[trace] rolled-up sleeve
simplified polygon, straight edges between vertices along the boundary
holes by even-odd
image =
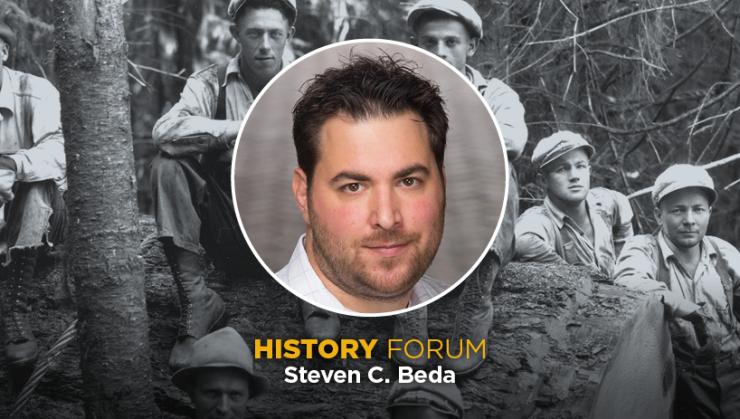
[[[633,225],[632,222],[634,215],[628,198],[623,194],[616,191],[612,191],[614,197],[615,207],[615,213],[613,229],[613,239],[615,244],[622,244],[630,237],[634,235]]]
[[[230,139],[225,134],[229,125],[234,122],[223,120],[213,120],[218,94],[218,83],[215,66],[189,77],[183,90],[179,101],[155,123],[152,133],[154,144],[162,151],[173,156],[193,155],[216,150],[225,150],[229,145]]]
[[[511,159],[516,159],[522,154],[528,137],[528,129],[525,122],[525,110],[516,92],[503,82],[495,78],[489,80],[484,96],[486,101],[492,109],[503,135],[508,155]]]
[[[558,263],[567,263],[557,252],[555,248],[554,239],[545,224],[551,222],[547,216],[539,212],[540,208],[533,208],[524,212],[519,218],[515,226],[515,259],[523,262]]]
[[[682,317],[698,309],[698,305],[669,290],[666,284],[657,280],[658,265],[656,245],[652,237],[645,235],[631,237],[626,240],[613,274],[615,284],[632,289],[653,293],[657,295],[666,307],[668,314],[672,317]]]
[[[51,83],[44,79],[34,77],[29,80],[31,88],[31,126],[33,142],[33,147],[26,149],[22,149],[7,156],[13,159],[16,165],[16,180],[23,182],[34,182],[52,179],[58,181],[64,179],[66,174],[66,164],[64,148],[64,140],[61,126],[59,93]]]

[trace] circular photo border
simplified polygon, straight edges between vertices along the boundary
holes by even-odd
[[[446,61],[423,49],[407,43],[382,39],[358,39],[329,44],[305,54],[287,65],[274,77],[269,81],[253,101],[241,125],[234,148],[231,172],[231,190],[234,208],[241,231],[251,251],[262,266],[281,286],[301,300],[327,311],[347,316],[364,317],[382,317],[402,314],[428,305],[438,300],[454,290],[478,267],[486,254],[490,251],[501,226],[508,198],[509,178],[509,163],[505,144],[499,124],[487,102],[471,81]],[[258,109],[258,105],[274,84],[279,82],[283,76],[305,61],[333,49],[347,49],[347,58],[355,47],[369,47],[394,56],[399,53],[398,49],[407,49],[423,55],[445,67],[453,74],[466,83],[486,111],[495,129],[499,142],[503,167],[501,174],[505,184],[502,190],[495,228],[480,254],[465,273],[436,295],[418,304],[397,310],[377,313],[356,312],[328,306],[309,300],[279,278],[260,254],[247,232],[239,206],[239,195],[237,191],[237,166],[240,147],[245,134],[245,129],[253,114]],[[444,97],[445,107],[449,116],[449,98]],[[305,82],[310,80],[317,74],[306,74]],[[393,48],[390,52],[383,50],[384,45]],[[294,240],[290,245],[291,253],[296,244]],[[446,156],[450,145],[448,136]],[[358,54],[366,56],[365,51],[359,51]],[[342,65],[342,61],[337,61],[336,66]],[[402,55],[404,59],[414,61],[410,58]],[[447,219],[444,227],[447,229]],[[324,69],[332,68],[327,65]],[[298,167],[296,162],[293,167]],[[290,201],[295,205],[295,200]]]

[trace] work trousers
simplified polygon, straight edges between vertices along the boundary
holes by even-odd
[[[674,419],[695,418],[700,419],[709,418],[740,419],[740,354],[732,354],[719,361],[707,363],[688,362],[677,360],[677,377],[674,406]]]
[[[11,261],[14,249],[38,248],[46,244],[59,243],[63,241],[66,221],[66,211],[62,195],[53,179],[39,182],[16,182],[13,188],[14,199],[2,205],[2,214],[3,218],[0,222],[0,255],[4,256],[3,264],[7,265]]]
[[[258,262],[251,252],[241,233],[233,207],[228,166],[219,164],[203,164],[193,157],[175,158],[160,153],[152,162],[151,180],[156,220],[159,240],[171,240],[175,246],[200,254],[206,253],[213,261],[218,269],[232,274],[250,272],[260,270]]]

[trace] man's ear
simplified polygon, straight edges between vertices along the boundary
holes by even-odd
[[[292,39],[295,33],[295,26],[291,26],[288,32],[287,38],[286,40],[286,44],[290,42]]]
[[[3,64],[4,63],[9,59],[9,46],[5,43],[4,42],[0,44],[2,44],[2,48],[0,50],[0,58]]]
[[[468,42],[467,54],[467,58],[472,58],[476,52],[479,45],[480,38],[474,37],[476,38],[471,38]]]
[[[662,227],[662,211],[659,205],[654,208],[654,214],[655,218],[657,221],[659,226]]]
[[[536,176],[535,181],[538,186],[542,188],[542,190],[546,191],[548,190],[547,183],[546,174],[544,173],[540,170],[536,171]]]
[[[229,25],[229,29],[230,33],[235,40],[237,40],[237,44],[239,42],[238,31],[236,24],[237,23],[232,23]]]
[[[292,182],[292,188],[295,200],[299,210],[306,224],[309,225],[308,200],[308,180],[304,171],[300,167],[296,167],[293,173]]]

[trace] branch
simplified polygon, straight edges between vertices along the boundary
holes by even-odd
[[[698,167],[700,167],[706,170],[712,169],[732,162],[740,159],[740,153],[738,153],[727,157]],[[628,199],[633,199],[639,196],[652,192],[654,186],[651,186],[635,192],[627,196]],[[727,188],[733,185],[729,184]]]
[[[649,9],[645,9],[619,16],[594,27],[576,34],[563,38],[551,40],[536,41],[530,42],[527,45],[549,44],[570,41],[597,31],[619,21],[632,17],[653,12],[672,9],[706,3],[710,0],[696,0],[696,1],[668,6],[661,6]]]
[[[634,129],[628,129],[616,128],[600,124],[566,121],[539,121],[527,123],[528,125],[559,124],[574,125],[598,128],[610,133],[618,135],[631,135],[653,131],[668,127],[674,125],[691,116],[696,112],[702,109],[710,106],[722,100],[740,86],[740,82],[732,84],[725,92],[718,95],[711,100],[706,102],[701,105],[671,119],[643,127]]]

